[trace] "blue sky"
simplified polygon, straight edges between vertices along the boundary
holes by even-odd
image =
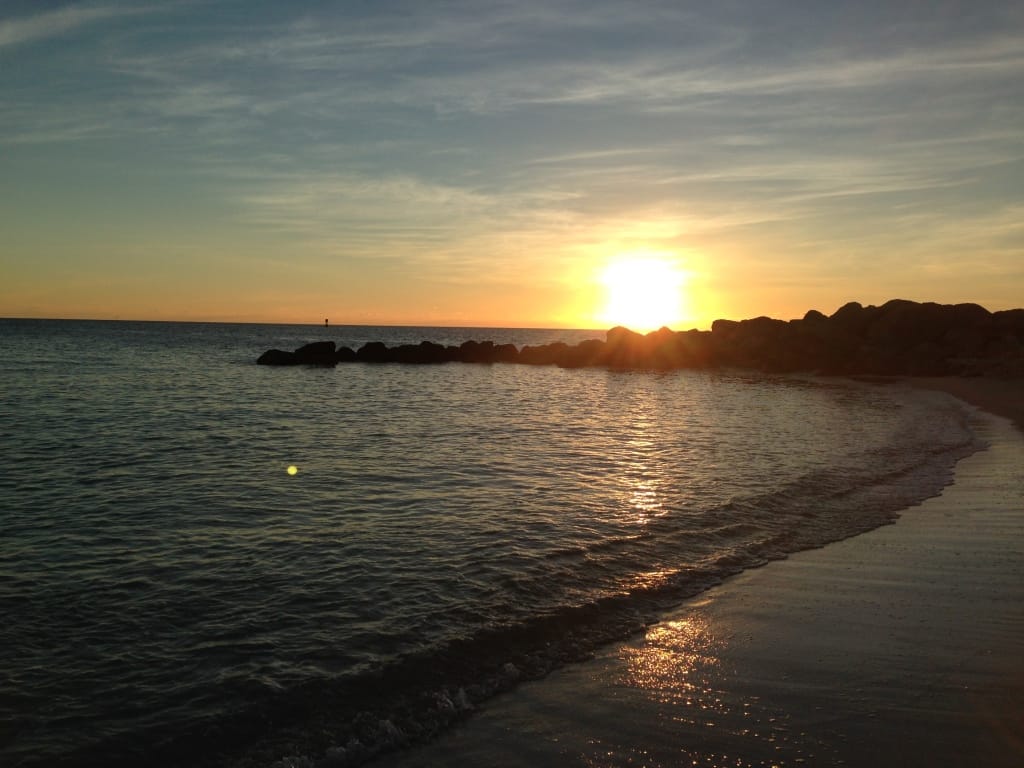
[[[590,326],[599,321],[601,271],[613,260],[641,253],[673,261],[686,276],[686,325],[707,326],[714,317],[797,316],[812,307],[830,312],[849,299],[871,304],[897,297],[948,302],[975,301],[994,309],[1024,305],[1024,5],[1019,3],[765,2],[700,3],[428,2],[3,2],[0,19],[0,315],[260,320]]]

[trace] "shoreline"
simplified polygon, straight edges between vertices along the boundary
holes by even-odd
[[[806,764],[920,766],[972,764],[1013,767],[1024,762],[1024,662],[1019,656],[1024,620],[1024,381],[1015,379],[945,378],[892,378],[886,384],[944,391],[982,410],[972,416],[972,426],[990,446],[958,463],[953,482],[941,494],[903,512],[895,523],[739,574],[667,613],[640,636],[608,646],[592,660],[570,666],[488,702],[473,717],[428,745],[379,758],[373,765],[400,768],[435,765],[558,766],[678,765],[743,766]]]
[[[911,387],[942,391],[989,413],[1010,420],[1020,432],[1024,434],[1024,378],[984,377],[949,377],[923,377],[905,378],[900,380]]]

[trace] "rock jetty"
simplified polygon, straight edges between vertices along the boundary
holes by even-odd
[[[863,306],[855,301],[842,306],[829,317],[813,309],[801,319],[786,321],[764,317],[737,321],[715,320],[710,331],[672,331],[666,328],[643,335],[619,326],[608,331],[605,340],[593,339],[570,345],[561,342],[523,347],[486,341],[467,341],[458,346],[446,346],[427,341],[414,345],[387,346],[381,342],[370,342],[355,350],[328,341],[308,344],[293,351],[267,350],[256,362],[265,365],[333,365],[350,362],[419,364],[462,363],[504,363],[655,370],[736,368],[775,373],[809,372],[832,375],[1024,375],[1024,308],[992,313],[977,304],[944,305],[896,299],[879,306]]]

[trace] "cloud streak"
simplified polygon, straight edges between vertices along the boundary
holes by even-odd
[[[0,49],[21,45],[64,35],[96,22],[111,18],[134,14],[139,11],[111,6],[98,6],[89,8],[69,7],[25,17],[5,20],[0,20]]]

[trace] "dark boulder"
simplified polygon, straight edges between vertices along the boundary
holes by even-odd
[[[270,349],[263,353],[257,360],[257,364],[263,365],[280,366],[288,366],[301,364],[294,354],[295,353],[276,349]]]
[[[717,319],[712,324],[711,332],[714,336],[716,343],[722,343],[731,339],[737,331],[740,325],[739,321],[724,319]]]
[[[384,363],[390,360],[388,348],[383,342],[367,342],[356,351],[356,361],[360,362],[377,363]]]
[[[444,345],[424,340],[419,344],[421,358],[421,362],[428,363],[443,363],[451,361],[453,359]]]
[[[621,326],[617,326],[607,331],[600,364],[623,369],[647,367],[646,362],[648,352],[645,337],[636,332]]]
[[[487,341],[481,342],[470,340],[461,344],[459,348],[459,361],[470,363],[489,363],[494,362],[494,345],[492,341]]]
[[[320,341],[306,344],[295,350],[295,355],[301,358],[303,357],[314,356],[329,355],[335,353],[335,342],[331,341]]]
[[[994,335],[990,324],[979,325],[955,326],[949,329],[944,336],[941,343],[949,356],[965,359],[975,358],[985,356],[987,348]]]
[[[607,364],[605,351],[607,343],[596,339],[583,341],[566,349],[556,362],[559,366],[573,368],[598,366]]]
[[[387,353],[386,358],[387,362],[394,362],[406,364],[419,364],[423,362],[423,356],[418,345],[408,344],[404,344],[395,347],[387,348]]]
[[[866,329],[879,313],[879,308],[875,306],[864,307],[859,302],[849,302],[841,307],[828,318],[830,330],[835,333],[849,337],[862,338]]]
[[[852,301],[845,304],[834,312],[828,319],[835,325],[847,328],[853,330],[863,326],[867,321],[869,313],[865,309],[859,302]]]
[[[525,345],[519,352],[519,363],[534,365],[553,365],[566,358],[567,353],[570,347],[563,342],[555,342],[536,346]]]
[[[637,342],[643,338],[642,334],[622,326],[616,326],[606,332],[606,341],[610,344],[615,346],[632,344]]]
[[[681,336],[667,327],[663,327],[655,331],[649,332],[644,338],[644,367],[649,369],[668,370],[683,367],[679,341]]]
[[[992,316],[992,324],[994,329],[1001,335],[1018,338],[1024,341],[1024,309],[1013,309],[996,312]]]
[[[711,331],[701,331],[693,329],[689,331],[676,333],[674,348],[680,367],[702,369],[718,365],[718,356]]]
[[[496,362],[509,363],[517,363],[519,360],[519,350],[514,344],[508,343],[497,345],[494,347],[493,357]]]
[[[258,358],[257,364],[268,365],[312,365],[333,366],[337,362],[335,356],[335,343],[332,341],[309,343],[291,352],[274,349],[268,350]]]
[[[401,345],[388,351],[388,361],[409,364],[437,364],[447,362],[451,359],[446,348],[442,345],[427,341],[424,341],[417,345]]]
[[[307,344],[295,350],[294,354],[299,363],[309,365],[331,366],[336,364],[337,360],[335,354],[335,342],[331,341],[322,341]]]
[[[723,321],[714,321],[712,333],[721,340],[720,355],[721,362],[729,366],[770,370],[784,370],[790,366],[782,364],[791,352],[787,346],[788,324],[784,321],[763,316],[734,323]]]
[[[887,302],[878,309],[877,315],[866,329],[865,336],[868,341],[892,347],[908,348],[917,344],[934,341],[944,333],[942,326],[941,308],[936,304],[920,304],[911,301],[898,299]]]
[[[990,324],[993,316],[988,310],[978,304],[970,303],[961,303],[949,307],[948,311],[950,318],[950,324],[955,327],[971,327]]]
[[[916,345],[907,351],[901,360],[902,373],[920,376],[941,376],[952,372],[947,351],[942,345],[931,341],[926,341]]]
[[[669,370],[693,366],[686,334],[675,332],[666,327],[662,327],[645,335],[639,343],[634,342],[633,354],[635,367],[654,370]]]

